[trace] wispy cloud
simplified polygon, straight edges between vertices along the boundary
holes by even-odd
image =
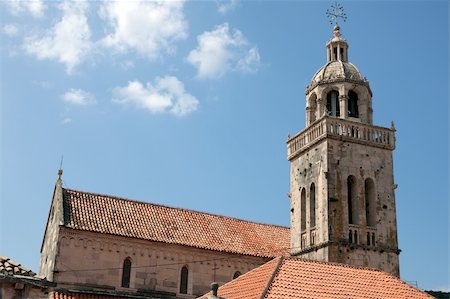
[[[238,71],[248,73],[253,73],[257,71],[260,65],[260,56],[256,47],[252,47],[243,34],[238,29],[230,30],[229,25],[226,23],[218,26],[213,31],[206,31],[197,37],[198,44],[197,48],[191,51],[186,60],[197,68],[197,77],[202,79],[207,78],[219,78],[229,71]]]
[[[11,36],[11,37],[16,35],[18,33],[18,29],[16,25],[12,24],[6,24],[5,26],[4,24],[3,30],[6,35]]]
[[[24,46],[25,50],[30,54],[34,55],[39,59],[55,59],[66,65],[66,69],[69,74],[73,71],[74,67],[81,63],[89,52],[92,46],[90,39],[91,33],[87,20],[86,14],[89,4],[88,2],[70,2],[66,1],[58,5],[60,10],[63,12],[62,18],[49,30],[42,36],[30,36],[25,39]]]
[[[173,53],[175,49],[174,42],[187,37],[187,23],[184,18],[183,9],[184,1],[110,1],[103,4],[100,11],[100,15],[109,25],[112,29],[112,33],[102,39],[101,44],[121,52],[132,50],[151,59],[159,58],[164,53]]]
[[[42,0],[29,0],[25,1],[21,0],[7,0],[9,1],[4,1],[4,2],[9,8],[12,13],[16,14],[24,12],[30,13],[32,16],[36,17],[40,17],[42,16],[45,9],[44,1]]]
[[[217,2],[217,8],[220,13],[225,14],[233,10],[238,6],[239,2],[238,0],[232,0],[226,1],[228,0],[222,0]]]
[[[72,122],[72,119],[69,117],[67,117],[63,119],[61,123],[64,124],[62,125],[68,124]]]
[[[144,84],[138,81],[130,81],[126,87],[116,87],[113,91],[113,101],[125,105],[131,105],[143,109],[145,109],[153,113],[170,113],[177,116],[183,116],[197,110],[199,102],[196,98],[185,91],[184,84],[174,76],[167,76],[163,77],[157,77],[153,83]]]
[[[83,90],[79,89],[75,89],[71,88],[62,96],[63,100],[68,103],[76,105],[83,105],[83,106],[95,103],[95,100],[92,94]]]
[[[256,73],[259,68],[261,63],[260,59],[260,55],[258,49],[254,47],[249,50],[248,51],[245,56],[240,58],[236,64],[236,68],[240,71],[244,73]]]

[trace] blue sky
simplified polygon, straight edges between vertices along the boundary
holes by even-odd
[[[326,62],[325,42],[332,36],[332,27],[324,14],[331,1],[258,1],[126,2],[35,2],[4,1],[0,4],[1,102],[1,185],[0,252],[38,272],[40,248],[58,167],[63,155],[64,187],[124,197],[231,216],[261,222],[289,226],[289,166],[286,156],[285,137],[305,128],[305,89],[316,70]],[[352,1],[343,3],[349,19],[340,28],[349,43],[349,58],[369,80],[373,93],[374,124],[388,127],[393,119],[397,129],[397,148],[394,153],[395,182],[399,185],[396,193],[402,279],[416,283],[422,289],[449,290],[449,171],[448,149],[449,79],[449,5],[447,1]]]

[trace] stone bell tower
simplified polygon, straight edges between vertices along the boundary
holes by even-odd
[[[348,43],[341,35],[339,26],[335,26],[332,39],[326,44],[327,63],[316,72],[306,90],[306,128],[287,140],[288,156],[290,163],[291,239],[291,254],[313,260],[334,262],[376,268],[399,277],[399,252],[397,238],[397,231],[392,152],[395,147],[395,127],[388,128],[372,125],[372,92],[368,82],[354,65],[348,61]]]

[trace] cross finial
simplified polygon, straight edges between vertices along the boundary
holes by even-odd
[[[341,18],[344,22],[347,20],[347,16],[342,5],[339,3],[335,1],[331,6],[326,12],[327,17],[330,19],[330,23],[333,25],[338,26],[338,19]]]

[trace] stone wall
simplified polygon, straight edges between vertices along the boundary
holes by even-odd
[[[48,290],[45,288],[41,288],[37,286],[23,282],[19,279],[12,279],[4,278],[0,277],[0,298],[9,299],[21,298],[26,299],[48,299]]]
[[[325,131],[311,128],[312,134],[307,131],[303,135],[308,134],[306,141],[300,144],[290,157],[291,167],[290,171],[291,225],[291,254],[314,260],[343,263],[380,269],[399,277],[399,268],[395,196],[394,189],[392,151],[395,143],[391,140],[387,149],[384,144],[348,136],[335,136]],[[349,219],[348,188],[349,176],[352,180],[352,220]],[[315,226],[311,225],[311,194],[315,192]],[[315,190],[311,192],[311,185],[314,184]],[[372,201],[368,199],[369,188]],[[305,203],[301,204],[303,196]],[[367,184],[372,183],[370,188]]]
[[[40,266],[39,275],[45,277],[50,281],[54,280],[53,279],[53,270],[56,264],[54,264],[57,251],[59,235],[59,227],[64,224],[62,185],[61,179],[58,179],[55,185],[52,201],[49,213],[46,227],[41,247],[41,259]]]
[[[221,285],[231,280],[236,272],[244,273],[268,261],[268,259],[224,253],[178,245],[148,241],[62,228],[59,235],[59,243],[54,279],[60,288],[78,288],[93,287],[123,291],[155,291],[172,293],[181,298],[192,298],[196,295],[201,295],[209,291],[211,281],[217,281]],[[129,288],[121,288],[123,263],[126,258],[130,258],[132,264]],[[180,286],[180,273],[183,266],[188,267],[188,288],[187,295],[179,294]]]

